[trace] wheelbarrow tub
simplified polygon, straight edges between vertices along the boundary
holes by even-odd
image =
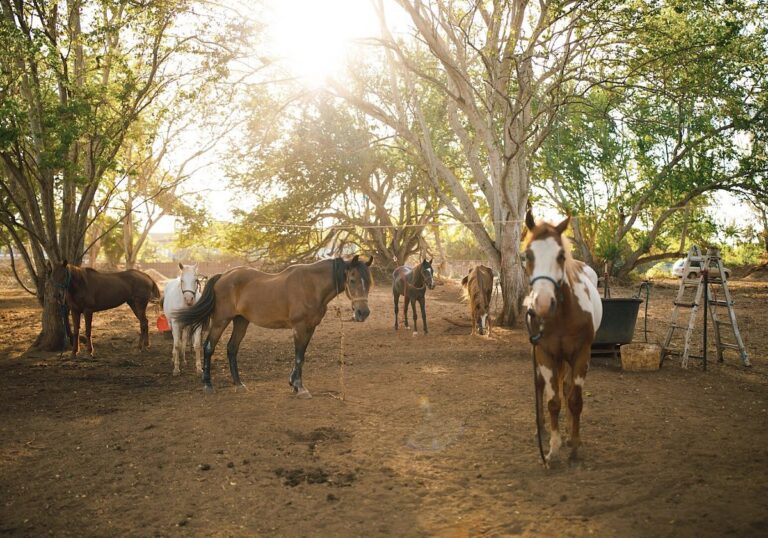
[[[634,334],[635,326],[640,305],[643,301],[638,298],[602,298],[603,314],[600,326],[594,338],[593,345],[617,345],[628,344],[632,342]]]

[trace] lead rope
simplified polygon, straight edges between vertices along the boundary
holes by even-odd
[[[532,345],[531,352],[533,371],[534,392],[536,425],[536,432],[538,447],[542,461],[546,466],[547,462],[544,453],[541,434],[541,421],[540,408],[542,407],[541,396],[537,388],[537,375],[536,348],[542,336],[542,332],[539,326],[539,332],[534,334],[533,329],[532,321],[535,315],[531,309],[528,309],[526,313],[526,325],[529,335],[529,340]]]

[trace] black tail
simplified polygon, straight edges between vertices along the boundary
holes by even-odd
[[[215,297],[214,286],[222,275],[218,274],[208,279],[200,298],[192,307],[175,310],[172,314],[173,320],[178,322],[182,326],[190,326],[192,330],[206,326],[213,313],[215,305]]]
[[[156,282],[152,281],[153,286],[151,291],[150,302],[156,303],[156,302],[160,301],[160,305],[162,306],[162,296]]]

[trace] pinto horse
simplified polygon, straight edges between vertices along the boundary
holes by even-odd
[[[293,329],[295,356],[294,366],[289,378],[289,383],[299,398],[312,397],[302,383],[302,369],[306,350],[315,330],[326,313],[329,302],[343,292],[350,299],[355,321],[363,322],[370,313],[367,300],[372,281],[369,268],[374,258],[362,263],[356,255],[349,262],[341,258],[323,260],[312,264],[295,264],[276,274],[265,273],[249,267],[239,267],[214,276],[209,279],[198,302],[189,308],[177,310],[173,313],[174,319],[183,326],[189,325],[194,329],[210,322],[210,328],[203,349],[203,382],[205,391],[212,391],[210,368],[212,354],[225,328],[232,322],[233,328],[227,347],[227,354],[231,375],[236,388],[245,387],[240,380],[237,363],[237,355],[240,343],[250,322],[269,329]]]
[[[597,288],[597,275],[589,266],[572,258],[570,242],[563,234],[570,221],[569,217],[556,225],[544,222],[536,222],[530,210],[526,217],[526,225],[529,231],[525,244],[526,267],[531,290],[525,302],[532,320],[531,337],[535,353],[537,421],[545,404],[549,413],[550,425],[549,453],[544,457],[547,465],[555,458],[562,444],[558,423],[562,400],[566,400],[570,434],[571,459],[575,459],[580,442],[580,417],[583,406],[582,394],[591,354],[591,345],[602,318],[602,305]]]
[[[50,279],[57,292],[56,297],[60,304],[66,304],[72,312],[73,332],[71,339],[72,349],[72,358],[76,357],[79,350],[79,336],[81,315],[85,316],[85,327],[88,353],[92,356],[94,351],[91,333],[93,313],[113,308],[127,303],[140,323],[139,350],[149,349],[149,335],[146,309],[149,302],[159,300],[160,293],[156,283],[146,274],[137,270],[130,270],[112,273],[103,273],[91,268],[83,268],[69,264],[65,259],[61,264],[49,268],[51,274]]]
[[[478,333],[483,336],[486,332],[490,336],[491,329],[489,317],[491,305],[491,299],[493,288],[493,273],[492,269],[483,265],[478,265],[470,270],[467,276],[464,277],[461,282],[465,299],[468,301],[470,313],[472,320],[472,334]]]
[[[426,288],[434,289],[435,285],[432,264],[432,259],[424,260],[414,269],[407,266],[401,266],[396,268],[393,273],[393,292],[395,320],[394,327],[398,331],[399,296],[404,296],[404,327],[409,329],[408,320],[408,310],[409,302],[412,306],[414,335],[418,334],[417,323],[416,301],[419,301],[425,335],[428,332],[425,303]]]

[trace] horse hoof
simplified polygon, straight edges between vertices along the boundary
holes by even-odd
[[[235,392],[248,392],[248,390],[245,384],[241,383],[237,385],[235,385]]]
[[[211,384],[205,384],[203,388],[204,393],[207,394],[213,394],[215,391]]]
[[[172,373],[173,376],[176,377],[180,375],[180,370],[176,369],[174,369]]]
[[[297,390],[296,393],[296,397],[300,399],[311,399],[312,397],[309,391],[306,389],[302,387],[302,388]]]
[[[412,334],[413,336],[417,336],[418,334],[417,330],[416,332],[415,330]]]

